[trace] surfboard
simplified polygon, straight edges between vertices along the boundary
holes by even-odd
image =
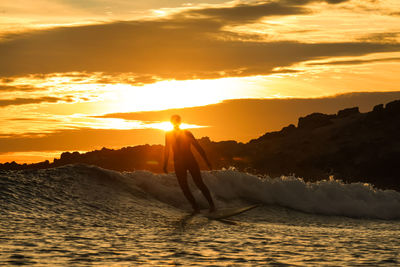
[[[200,213],[201,215],[210,219],[216,220],[220,220],[228,218],[245,212],[255,208],[259,206],[258,204],[254,205],[253,205],[241,207],[218,209],[215,211],[210,213],[208,210],[202,210]]]

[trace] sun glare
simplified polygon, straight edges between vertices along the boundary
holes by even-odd
[[[173,130],[173,125],[168,121],[163,121],[165,122],[152,123],[146,124],[146,127],[149,128],[157,129],[165,131],[169,131]],[[200,128],[207,127],[209,126],[202,126],[191,124],[182,123],[180,126],[181,129]]]
[[[192,80],[184,81],[166,80],[141,86],[135,86],[127,84],[108,84],[102,85],[102,89],[109,92],[106,97],[108,104],[105,108],[110,112],[130,112],[159,110],[200,106],[218,103],[227,99],[255,97],[261,97],[259,90],[260,89],[254,82],[260,79],[253,77],[251,78],[225,78],[209,80]]]

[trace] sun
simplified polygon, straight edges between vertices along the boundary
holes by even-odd
[[[150,128],[157,129],[165,131],[170,131],[174,128],[171,122],[167,121],[162,121],[164,122],[150,123],[146,124],[146,128]],[[187,129],[196,128],[200,128],[209,127],[207,126],[203,126],[191,124],[183,123],[180,125],[180,129]]]
[[[161,130],[165,131],[169,131],[173,130],[173,126],[170,122],[166,121],[163,122],[147,124],[148,127]]]

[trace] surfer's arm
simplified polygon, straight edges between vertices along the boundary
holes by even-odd
[[[190,137],[192,145],[193,145],[202,157],[203,159],[206,163],[210,170],[212,169],[212,166],[208,159],[206,154],[202,147],[201,146],[195,138],[191,132],[187,131],[187,135]]]
[[[168,168],[167,170],[169,156],[170,150],[170,143],[169,138],[167,133],[165,136],[165,140],[164,157],[164,162],[163,169],[165,173],[168,173]]]

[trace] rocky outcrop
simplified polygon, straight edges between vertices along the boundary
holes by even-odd
[[[386,104],[385,108],[388,113],[394,114],[398,114],[399,111],[400,113],[400,100],[397,100],[390,102]]]
[[[352,107],[354,108],[349,108],[342,110],[340,110],[337,114],[337,118],[344,118],[349,116],[356,115],[360,113],[358,107]]]
[[[278,132],[275,134],[276,138],[268,139],[261,137],[250,142],[248,149],[258,152],[253,154],[250,160],[251,169],[274,176],[293,173],[310,181],[326,179],[330,176],[349,182],[354,182],[358,181],[371,183],[381,188],[389,188],[400,190],[400,166],[398,162],[400,157],[400,101],[394,101],[384,105],[378,105],[369,113],[360,113],[356,107],[339,111],[337,115],[315,115],[316,113],[306,116],[306,123],[302,125],[304,118],[299,120],[299,125],[296,129],[292,129],[290,135],[284,136]]]
[[[305,117],[300,117],[298,121],[298,128],[301,129],[306,129],[311,130],[320,127],[326,126],[332,123],[332,119],[336,117],[335,115],[328,115],[320,113],[315,113],[308,115]]]

